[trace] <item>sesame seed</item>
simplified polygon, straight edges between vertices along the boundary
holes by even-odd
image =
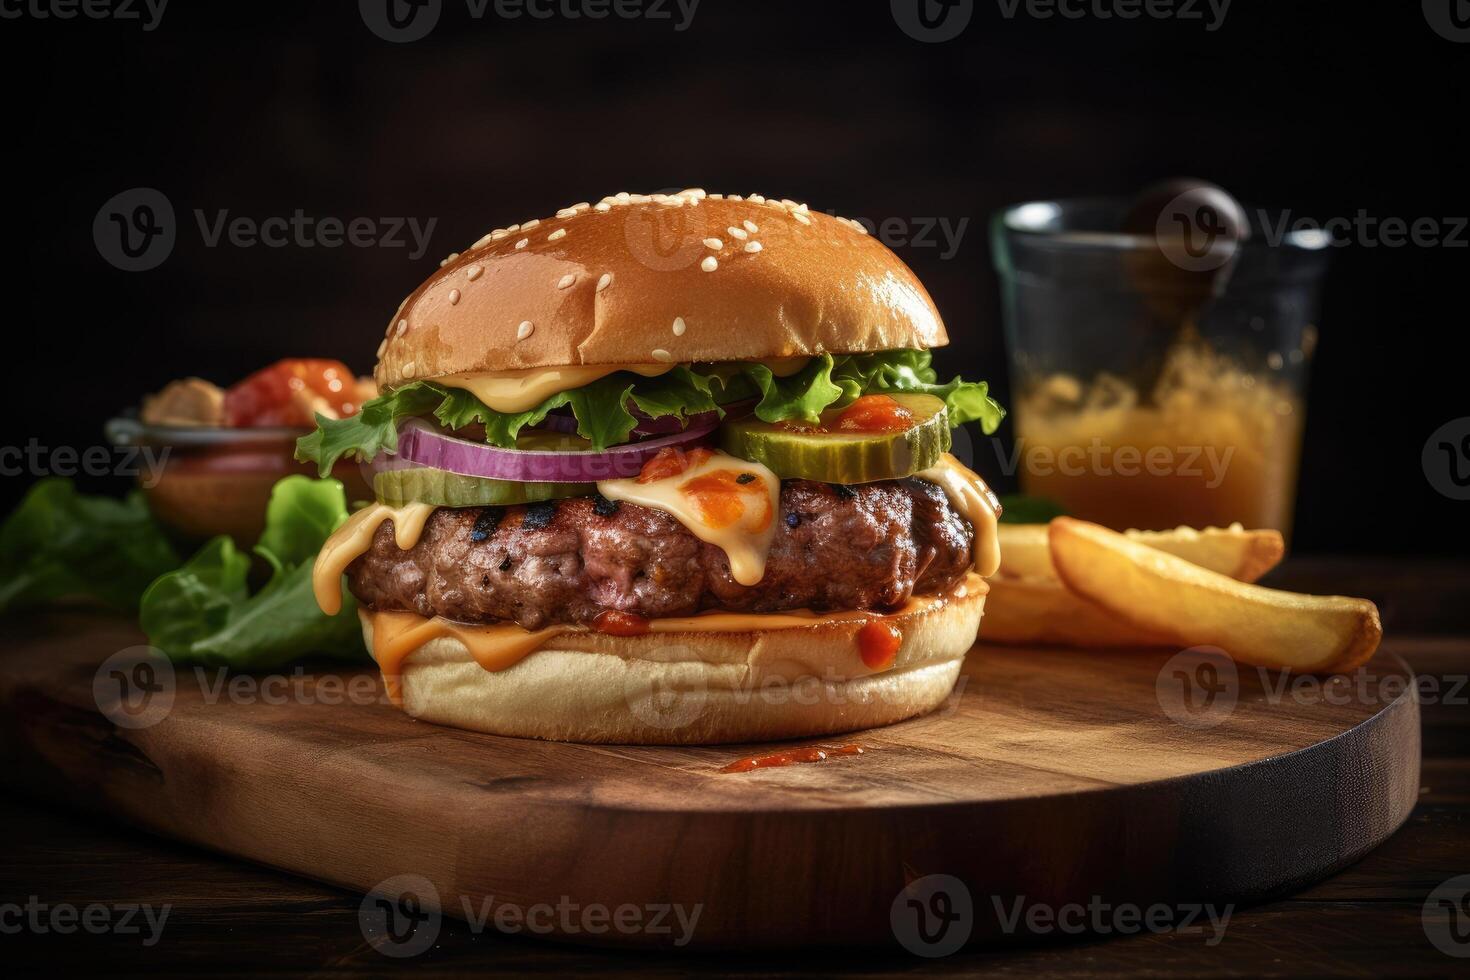
[[[716,271],[718,268],[718,260],[713,256],[706,256],[701,262],[701,269],[707,273]]]
[[[520,229],[520,224],[513,224],[515,225],[508,226],[505,230],[507,234],[514,233]]]
[[[723,244],[722,239],[711,237],[703,239],[703,244],[710,249],[719,250],[723,248]]]
[[[380,359],[383,355],[387,346],[387,339],[385,338],[380,344],[377,349],[376,356]]]
[[[558,289],[565,289],[574,284],[576,277],[574,274],[566,274],[558,281],[557,286]]]
[[[763,247],[759,241],[749,241],[744,247],[744,251],[751,253],[761,252]]]
[[[721,193],[717,193],[708,195],[711,200],[720,200],[724,199],[725,195]]]
[[[573,208],[562,208],[557,211],[555,217],[559,219],[565,219],[576,215],[577,213]]]
[[[449,303],[452,305],[456,305],[460,298],[461,294],[459,289],[455,288],[450,290],[448,295]]]
[[[850,223],[856,231],[863,235],[867,235],[868,231],[865,225],[855,219],[851,219]]]
[[[631,195],[625,190],[614,195],[616,200],[621,203],[628,203]]]
[[[591,206],[589,202],[579,202],[571,206],[572,211],[579,213],[589,209]]]
[[[553,232],[548,236],[548,240],[553,241],[558,240],[566,236],[567,232],[564,227]]]
[[[603,202],[599,202],[594,208],[599,212],[606,212],[611,210],[611,205],[605,201]]]
[[[403,366],[400,373],[403,377],[408,378],[414,377],[417,371],[417,367],[415,363],[411,361]]]
[[[399,321],[397,328],[397,335],[401,336],[408,330],[408,322],[405,318]]]
[[[748,237],[748,233],[744,229],[731,226],[726,231],[733,237],[740,240],[744,240]]]
[[[749,233],[755,233],[759,231],[759,229],[754,222],[747,219],[743,221],[743,226]]]
[[[604,290],[612,283],[613,279],[612,273],[604,273],[599,279],[595,291],[600,292]]]
[[[805,213],[798,211],[792,213],[796,220],[805,225],[811,225],[811,220]]]
[[[478,265],[470,267],[467,271],[467,277],[469,281],[475,281],[483,274],[483,268]]]
[[[742,195],[732,194],[727,197],[728,200],[738,202],[743,200]]]
[[[486,234],[476,241],[470,248],[479,248],[489,243],[492,239],[492,234]]]
[[[666,349],[653,349],[651,352],[652,357],[657,361],[664,363],[672,361],[672,356]]]
[[[522,322],[518,325],[517,332],[517,340],[523,340],[531,336],[534,330],[534,325],[531,321],[527,320]]]
[[[457,252],[451,252],[445,261],[448,262],[452,262],[458,258],[461,253]]]
[[[518,230],[527,231],[537,227],[540,223],[540,219],[531,219],[521,224],[520,229]]]
[[[529,238],[522,238],[515,243],[514,248],[518,250],[526,247],[529,243]]]
[[[672,327],[672,331],[675,336],[683,336],[686,331],[687,327],[686,323],[682,317],[676,317],[673,322]]]
[[[747,200],[753,203],[760,204],[764,203],[766,199],[764,196],[753,193],[747,196]]]

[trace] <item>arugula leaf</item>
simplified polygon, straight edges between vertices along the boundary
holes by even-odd
[[[31,607],[47,601],[68,596],[90,596],[124,612],[136,609],[146,583],[179,563],[179,558],[151,517],[141,493],[136,490],[123,500],[79,494],[70,480],[50,477],[35,484],[0,528],[0,614]]]
[[[267,512],[267,527],[254,551],[272,566],[271,580],[253,596],[247,590],[250,556],[240,552],[227,535],[208,541],[183,567],[158,577],[142,596],[140,622],[151,643],[175,661],[241,669],[271,669],[308,655],[322,655],[357,661],[365,656],[353,598],[345,594],[343,608],[337,616],[326,617],[316,604],[311,585],[313,561],[323,542],[348,516],[342,483],[293,475],[276,483]]]

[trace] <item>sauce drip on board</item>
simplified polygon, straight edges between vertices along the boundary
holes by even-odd
[[[797,764],[820,762],[836,756],[853,756],[863,754],[864,750],[861,746],[851,743],[838,744],[821,744],[791,749],[764,755],[741,758],[721,768],[720,773],[739,773],[762,769],[776,768]]]

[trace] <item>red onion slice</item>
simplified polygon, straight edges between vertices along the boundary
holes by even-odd
[[[715,422],[694,426],[672,435],[610,448],[604,452],[582,451],[551,451],[508,449],[448,436],[417,419],[405,422],[400,428],[398,454],[405,461],[458,474],[521,482],[588,482],[637,476],[645,462],[665,447],[690,445],[702,439],[716,428]]]

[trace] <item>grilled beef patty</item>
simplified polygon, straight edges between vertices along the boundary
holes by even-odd
[[[351,591],[365,606],[378,611],[407,611],[465,622],[513,621],[530,630],[554,623],[587,624],[609,608],[650,618],[690,615],[706,609],[762,613],[804,608],[815,610],[892,610],[912,595],[939,593],[957,581],[971,566],[972,529],[936,485],[915,478],[850,486],[795,480],[782,483],[777,529],[762,580],[749,588],[733,580],[724,551],[701,541],[667,513],[593,495],[524,506],[436,509],[413,549],[398,549],[390,520],[378,527],[371,549],[347,568]]]

